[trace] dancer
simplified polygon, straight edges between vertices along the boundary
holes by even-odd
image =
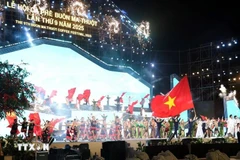
[[[17,138],[16,137],[18,133],[18,125],[20,124],[17,123],[17,119],[14,119],[14,121],[12,125],[10,133],[13,138]]]
[[[187,137],[192,137],[192,135],[193,123],[195,122],[196,118],[195,116],[192,120],[192,118],[189,118],[188,123],[188,130]]]
[[[96,141],[97,137],[97,121],[95,117],[96,116],[92,116],[92,119],[88,118],[90,122],[90,127],[91,125],[90,130],[90,131],[92,135],[92,140],[95,141]]]
[[[203,122],[201,118],[198,118],[197,122],[196,120],[197,124],[197,129],[196,134],[196,138],[204,138],[203,128],[202,127],[203,123],[205,123],[204,120]]]
[[[229,135],[226,135],[230,137],[234,136],[234,130],[235,126],[233,125],[235,125],[234,120],[232,116],[233,115],[230,115],[228,120],[227,123],[228,129],[227,134]]]
[[[28,138],[30,141],[33,137],[33,135],[35,124],[33,119],[31,119],[29,123],[28,130]]]
[[[25,116],[23,119],[23,122],[20,122],[20,123],[22,127],[21,126],[21,131],[24,135],[25,138],[27,138],[27,133],[28,121],[27,123]]]
[[[178,137],[178,133],[177,133],[179,129],[179,123],[181,119],[180,117],[179,119],[179,115],[173,118],[172,119],[172,120],[174,124],[174,132],[172,136],[172,137],[176,136],[176,139]]]
[[[154,120],[157,125],[157,132],[155,137],[157,138],[161,138],[160,133],[160,129],[161,131],[162,123],[165,121],[162,119],[163,120],[159,119],[154,119]]]

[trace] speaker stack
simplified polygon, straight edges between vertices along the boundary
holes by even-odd
[[[103,142],[102,145],[101,156],[107,160],[124,160],[126,159],[127,149],[127,143],[124,141],[113,141],[109,142]]]

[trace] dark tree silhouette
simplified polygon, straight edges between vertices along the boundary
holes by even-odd
[[[23,117],[22,113],[24,112],[24,109],[29,109],[34,99],[34,91],[35,93],[34,85],[25,81],[25,79],[31,74],[22,68],[18,65],[9,64],[8,61],[4,61],[6,62],[0,62],[0,119],[2,119],[6,118],[6,114],[10,112],[15,112],[18,117]]]

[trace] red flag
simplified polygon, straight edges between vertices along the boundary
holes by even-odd
[[[72,100],[74,94],[76,90],[76,88],[72,88],[68,90],[68,94],[67,98],[70,100]]]
[[[104,96],[102,96],[97,102],[97,105],[100,109],[101,105],[101,101],[106,97]]]
[[[144,96],[144,99],[149,97],[150,94],[146,94],[148,95]]]
[[[9,124],[7,127],[11,128],[13,124],[15,119],[17,119],[16,113],[14,112],[7,112],[6,114],[6,118]]]
[[[84,100],[84,95],[83,94],[79,94],[77,97],[77,100],[80,102],[83,98]]]
[[[170,92],[163,96],[164,95],[158,95],[152,99],[151,106],[153,112],[153,116],[157,117],[162,118],[172,117],[177,115],[186,110],[190,109],[194,107],[191,94],[187,76],[185,76]]]
[[[46,91],[41,87],[35,86],[35,89],[36,91],[42,99],[45,97]]]
[[[89,103],[89,99],[91,92],[88,88],[87,90],[84,90],[83,96],[87,103],[88,101]]]
[[[127,93],[125,92],[124,91],[120,97],[120,103],[123,103],[123,96]]]
[[[203,121],[206,121],[207,119],[207,117],[202,115],[199,116],[201,117]]]
[[[55,90],[54,89],[51,93],[50,98],[52,98],[57,95],[57,91]]]
[[[133,113],[134,106],[138,103],[138,100],[134,101],[136,102],[132,102],[131,106],[130,104],[129,106],[127,110],[128,110],[130,114],[134,114]]]
[[[54,119],[49,122],[49,133],[52,134],[53,132],[53,130],[56,124],[60,122],[66,118],[56,118],[58,119]]]
[[[34,121],[34,125],[35,123],[34,128],[34,132],[37,136],[41,136],[42,135],[41,120],[39,114],[40,113],[30,113],[29,115],[29,119]]]

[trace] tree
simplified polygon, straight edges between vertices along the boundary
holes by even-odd
[[[31,74],[22,68],[18,65],[9,64],[8,61],[2,62],[0,60],[0,119],[2,119],[6,118],[6,114],[10,112],[15,112],[18,117],[23,117],[23,113],[25,109],[29,109],[34,99],[34,91],[35,93],[34,85],[25,81],[25,79]]]

